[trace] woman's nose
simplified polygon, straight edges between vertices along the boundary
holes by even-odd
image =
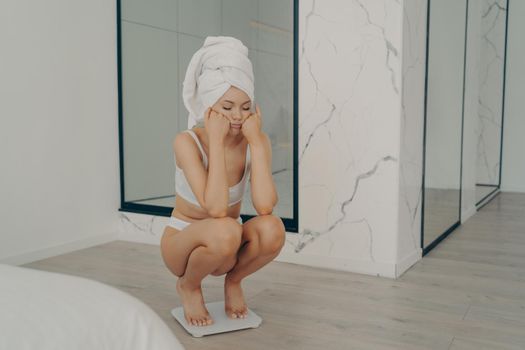
[[[242,119],[242,115],[239,113],[234,113],[232,117],[233,120],[236,121],[241,121]]]

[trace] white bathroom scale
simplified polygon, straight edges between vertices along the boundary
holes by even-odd
[[[189,333],[194,337],[201,337],[203,336],[233,331],[250,328],[257,328],[261,324],[262,320],[259,316],[249,309],[246,318],[232,319],[226,315],[224,301],[220,301],[216,302],[206,303],[206,307],[208,310],[213,321],[213,324],[205,326],[194,326],[188,324],[184,316],[183,306],[172,309],[171,313],[173,316],[185,329]]]

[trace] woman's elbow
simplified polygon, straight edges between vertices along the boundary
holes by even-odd
[[[267,215],[272,214],[273,210],[273,206],[263,206],[261,207],[257,207],[256,210],[259,215]]]
[[[254,206],[256,210],[259,215],[267,215],[272,214],[273,210],[273,209],[276,205],[279,198],[275,195],[271,201],[266,201],[265,203],[261,203],[254,205]]]

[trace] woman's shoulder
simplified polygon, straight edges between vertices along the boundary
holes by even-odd
[[[180,160],[184,157],[192,157],[196,156],[198,158],[202,160],[202,156],[198,146],[192,136],[187,130],[183,130],[175,135],[172,144],[173,151],[175,155],[176,159]],[[178,163],[177,166],[181,166]]]
[[[182,142],[187,142],[192,140],[194,139],[192,135],[190,134],[193,133],[199,140],[201,139],[200,135],[200,131],[198,131],[194,128],[190,129],[183,130],[174,135],[173,143],[174,143],[178,140],[187,140]]]

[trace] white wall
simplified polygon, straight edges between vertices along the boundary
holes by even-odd
[[[522,20],[525,16],[525,1],[517,0],[509,0],[509,12],[507,58],[506,87],[504,123],[503,150],[501,190],[506,191],[525,192],[525,158],[524,154],[525,148],[525,109],[523,103],[525,100],[525,68],[523,64],[525,61],[525,40],[523,40],[523,34],[525,31],[525,24]]]
[[[118,144],[115,1],[94,0],[90,1],[54,0],[43,1],[5,0],[0,5],[0,95],[2,99],[0,106],[0,157],[2,164],[0,175],[0,261],[19,264],[114,239],[118,221],[117,207],[119,203]]]

